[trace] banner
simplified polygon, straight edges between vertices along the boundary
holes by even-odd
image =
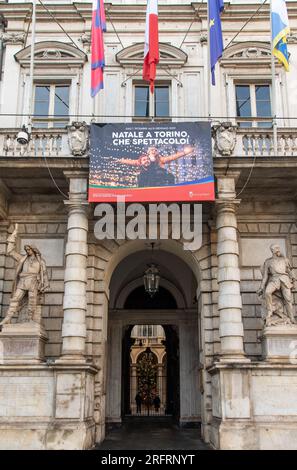
[[[204,122],[189,122],[191,123],[141,124],[91,124],[90,145],[89,202],[116,202],[119,196],[124,196],[127,202],[192,201],[214,201],[214,184],[212,160],[211,135],[210,123]]]

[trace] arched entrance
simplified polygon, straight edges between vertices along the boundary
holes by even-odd
[[[111,424],[120,424],[124,417],[131,414],[131,391],[133,387],[131,371],[131,349],[134,343],[131,332],[135,325],[160,326],[164,329],[165,338],[164,342],[166,361],[160,364],[160,370],[166,370],[165,411],[172,416],[182,425],[190,423],[199,423],[201,418],[201,407],[199,389],[198,307],[196,298],[197,286],[196,278],[185,262],[175,255],[160,249],[155,254],[161,277],[159,293],[153,298],[147,298],[143,286],[143,274],[148,264],[151,260],[151,254],[149,250],[140,251],[129,255],[118,264],[111,277],[107,343],[108,348],[106,423]]]

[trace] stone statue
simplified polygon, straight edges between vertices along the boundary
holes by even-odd
[[[17,261],[16,275],[12,291],[12,295],[6,316],[0,324],[0,327],[5,324],[10,323],[13,316],[19,312],[23,305],[23,301],[27,298],[27,313],[29,321],[41,322],[40,315],[38,315],[37,310],[38,303],[40,299],[40,295],[49,289],[49,284],[46,266],[45,262],[37,248],[31,245],[26,245],[24,247],[26,254],[22,255],[16,252],[15,248],[18,230],[18,224],[16,224],[14,231],[7,239],[8,245],[7,252],[11,257]]]
[[[77,156],[81,156],[85,154],[87,150],[88,146],[88,139],[89,133],[87,124],[84,122],[72,122],[71,126],[68,127],[68,138],[69,146],[73,155]]]
[[[236,131],[237,127],[232,125],[233,124],[229,122],[225,122],[213,127],[213,134],[215,142],[215,150],[218,155],[225,156],[231,156],[234,150],[236,142]]]
[[[291,265],[288,259],[281,254],[281,248],[277,245],[271,245],[272,258],[267,258],[262,268],[262,277],[263,277],[260,289],[258,291],[258,295],[263,298],[265,310],[265,326],[293,324],[296,323],[293,310],[293,304],[292,289],[294,285],[295,278],[293,274]]]

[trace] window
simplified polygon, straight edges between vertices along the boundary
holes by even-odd
[[[135,117],[140,117],[147,118],[153,116],[159,118],[168,117],[170,113],[169,100],[169,85],[156,85],[155,88],[154,94],[150,93],[149,85],[135,85],[135,104],[134,111]]]
[[[143,337],[151,337],[156,336],[156,327],[152,325],[139,325],[138,328],[138,336]]]
[[[70,86],[66,84],[36,84],[34,92],[34,127],[41,128],[55,127],[58,128],[64,127],[68,124],[69,106],[69,96]]]
[[[271,118],[271,108],[270,85],[266,84],[238,84],[235,89],[236,93],[236,112],[238,123],[240,127],[250,127],[254,126],[263,127],[272,127],[272,120],[264,120],[258,121],[254,118]],[[253,121],[242,120],[239,118],[253,118]]]

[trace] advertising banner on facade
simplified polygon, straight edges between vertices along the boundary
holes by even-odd
[[[204,122],[187,122],[189,123],[115,124],[91,124],[90,149],[89,202],[116,202],[119,196],[125,197],[125,202],[192,201],[214,201],[214,180],[213,173],[210,123]]]

